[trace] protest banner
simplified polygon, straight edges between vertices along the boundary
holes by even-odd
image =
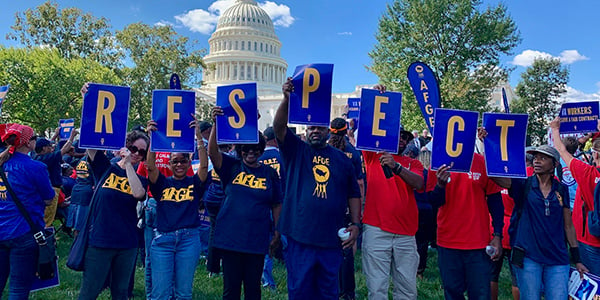
[[[190,128],[189,126],[195,112],[195,94],[193,91],[171,90],[154,90],[152,100],[152,118],[157,124],[157,130],[151,132],[151,151],[156,152],[183,152],[185,153],[194,152],[194,139],[195,135],[194,128]]]
[[[294,89],[290,96],[288,123],[295,124],[319,126],[329,126],[331,110],[333,64],[308,64],[297,67],[292,78]]]
[[[468,173],[470,170],[474,153],[475,144],[477,129],[478,113],[470,111],[446,109],[436,109],[434,113],[434,121],[437,126],[434,126],[434,137],[432,143],[432,147],[431,170],[437,170],[443,165],[449,165],[453,162],[452,172],[457,172]]]
[[[118,150],[124,146],[127,132],[129,106],[130,100],[130,87],[99,84],[91,83],[88,88],[88,92],[84,95],[81,122],[81,126],[79,147],[83,148],[103,150]]]
[[[525,147],[528,118],[528,114],[512,114],[490,113],[484,113],[482,126],[485,128],[488,134],[484,141],[485,156],[487,175],[492,176],[515,178],[526,178]]]
[[[67,140],[70,136],[71,133],[74,128],[74,119],[70,118],[72,119],[60,119],[59,122],[59,136],[60,140]]]
[[[357,138],[356,148],[361,150],[376,151],[386,151],[392,153],[397,153],[400,130],[400,120],[402,100],[402,94],[397,92],[389,92],[381,93],[377,90],[369,89],[362,89],[361,93],[360,108],[358,122],[358,128],[361,128],[360,133]]]
[[[422,62],[416,61],[410,65],[407,71],[407,77],[414,94],[419,105],[429,131],[433,135],[434,133],[434,110],[440,107],[441,102],[439,85],[434,72],[433,72],[429,66]]]
[[[359,116],[360,102],[360,98],[348,98],[347,102],[348,108],[347,118],[350,119],[357,119]]]
[[[563,103],[560,110],[559,117],[561,122],[559,131],[561,134],[574,133],[585,133],[598,131],[597,128],[597,123],[600,111],[599,105],[599,101],[590,101],[586,102],[577,102]]]
[[[256,83],[246,83],[242,84],[222,86],[217,87],[217,96],[216,105],[222,107],[224,114],[223,116],[217,116],[216,122],[217,126],[217,143],[220,144],[234,143],[239,144],[254,144],[258,143],[259,134],[258,129],[258,112],[257,87]]]

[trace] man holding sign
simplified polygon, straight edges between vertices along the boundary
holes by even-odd
[[[290,95],[295,89],[290,77],[282,87],[284,98],[275,115],[273,126],[279,145],[286,173],[285,194],[279,227],[281,233],[288,237],[288,254],[286,260],[288,275],[288,289],[289,299],[338,299],[338,273],[342,260],[342,247],[349,248],[353,246],[359,233],[360,211],[360,192],[350,160],[341,152],[326,144],[328,127],[309,125],[307,129],[307,144],[299,138],[287,127]],[[350,209],[352,224],[345,229],[344,218],[347,207]],[[338,231],[343,240],[338,239]]]

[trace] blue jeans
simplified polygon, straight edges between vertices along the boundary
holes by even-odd
[[[104,287],[110,272],[110,279],[111,299],[116,300],[127,300],[129,284],[131,275],[134,269],[137,252],[137,248],[123,249],[100,248],[89,246],[86,252],[83,276],[78,300],[92,300],[96,299]]]
[[[154,237],[154,230],[156,226],[155,222],[156,216],[156,202],[154,198],[149,198],[146,203],[145,208],[144,222],[145,222],[144,230],[145,252],[145,286],[146,298],[150,299],[152,288],[152,283],[150,254],[151,244]]]
[[[200,248],[200,237],[198,228],[186,228],[166,233],[158,232],[152,242],[150,254],[152,269],[152,288],[151,299],[169,299],[173,294],[176,299],[192,299],[192,287],[195,269],[199,260]]]
[[[600,247],[596,247],[579,242],[578,241],[579,250],[582,262],[588,269],[591,273],[600,276]]]
[[[546,300],[560,300],[567,299],[568,295],[568,286],[570,265],[546,265],[540,264],[526,257],[523,264],[523,268],[515,267],[518,285],[520,292],[520,296],[522,300],[537,300],[541,298],[542,286]]]
[[[323,248],[300,243],[288,237],[287,242],[286,264],[288,275],[288,294],[290,300],[319,299],[339,300],[338,287],[338,274],[342,261],[342,252],[341,248]]]
[[[445,248],[438,245],[438,263],[440,271],[440,276],[443,284],[445,299],[450,300],[461,299],[465,299],[464,292],[467,291],[468,299],[490,299],[491,295],[490,289],[491,269],[491,261],[484,249],[465,250]]]
[[[200,235],[200,241],[201,245],[200,249],[201,255],[207,256],[208,255],[209,243],[210,227],[201,226],[199,229]]]
[[[9,300],[28,299],[31,286],[33,281],[37,266],[38,246],[30,232],[24,235],[10,240],[0,241],[0,298],[10,274],[10,281],[8,297]]]

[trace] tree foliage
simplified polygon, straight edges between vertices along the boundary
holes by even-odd
[[[115,44],[110,28],[109,21],[105,18],[97,18],[74,7],[60,9],[56,3],[48,1],[35,8],[31,8],[15,14],[15,23],[11,28],[14,32],[7,34],[7,39],[18,41],[29,48],[41,46],[55,48],[64,58],[89,58],[109,67],[117,67],[122,56],[121,52]]]
[[[405,127],[410,129],[425,128],[425,124],[413,94],[406,78],[406,71],[411,62],[419,60],[428,64],[438,76],[443,107],[485,111],[489,109],[488,101],[492,91],[499,81],[507,77],[507,70],[499,65],[500,54],[508,54],[520,41],[520,34],[515,23],[508,14],[505,6],[501,4],[480,11],[481,0],[396,0],[387,6],[387,11],[380,20],[376,38],[378,42],[369,54],[373,61],[370,68],[390,90],[398,90],[404,93],[403,101],[402,120]]]
[[[566,85],[569,79],[569,70],[561,64],[559,59],[548,58],[546,59],[536,59],[533,63],[525,72],[521,74],[521,80],[516,88],[516,93],[520,99],[515,105],[519,111],[529,113],[528,133],[531,137],[533,143],[538,145],[545,142],[548,124],[557,115],[559,107],[558,99],[562,94],[566,92]]]
[[[64,59],[57,49],[42,49],[8,48],[0,47],[0,67],[3,71],[0,75],[0,82],[12,84],[2,107],[2,119],[6,122],[16,122],[29,125],[40,133],[57,127],[59,118],[74,118],[79,124],[81,114],[82,102],[80,91],[82,83],[89,81],[100,82],[115,84],[120,81],[113,71],[90,59]]]

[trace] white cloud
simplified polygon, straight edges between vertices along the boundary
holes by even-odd
[[[171,22],[163,20],[161,20],[157,22],[153,25],[158,26],[167,26],[176,27],[174,26],[176,25]]]
[[[584,60],[588,60],[589,58],[581,54],[576,50],[566,50],[561,52],[560,56],[554,56],[548,53],[535,50],[530,50],[528,49],[514,57],[513,61],[511,63],[514,65],[526,67],[531,66],[535,59],[540,59],[555,58],[560,59],[561,62],[565,64],[571,64],[578,61]]]
[[[175,16],[175,19],[193,32],[197,32],[208,35],[214,31],[219,16],[230,7],[235,4],[235,0],[217,0],[210,5],[207,10],[199,9],[191,10],[183,14]],[[263,3],[259,3],[260,7],[265,10],[272,20],[275,26],[288,27],[292,25],[295,19],[291,14],[290,9],[287,5],[274,3],[276,2],[267,1]],[[161,20],[159,23],[168,23]]]
[[[575,89],[567,85],[566,89],[566,93],[561,96],[559,100],[559,102],[571,102],[592,101],[600,101],[600,89],[598,92],[589,94],[583,92]],[[596,84],[599,86],[600,82]]]
[[[338,32],[337,35],[347,36],[351,36],[352,34],[352,32]]]

